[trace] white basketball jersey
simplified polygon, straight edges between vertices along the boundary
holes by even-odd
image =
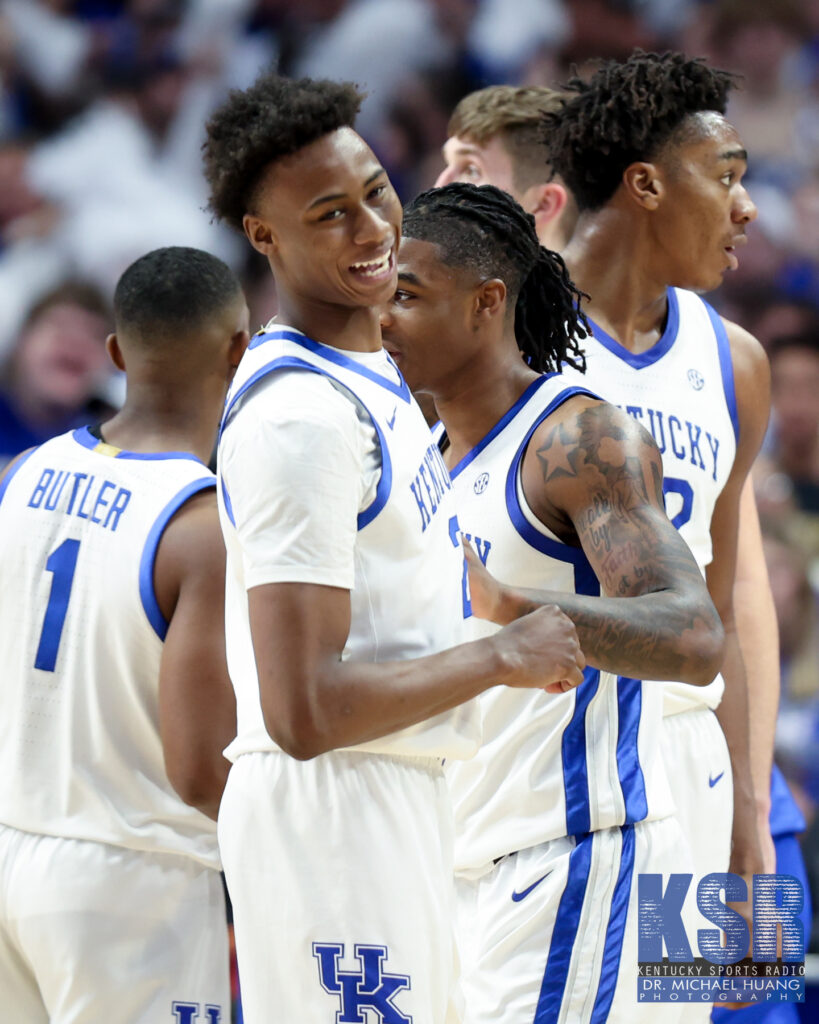
[[[168,628],[154,594],[153,569],[158,544],[169,520],[190,496],[215,485],[215,476],[194,456],[188,453],[136,454],[99,442],[86,427],[46,442],[18,463],[0,484],[0,558],[5,584],[0,590],[0,644],[4,665],[0,702],[0,822],[29,832],[97,841],[139,850],[181,853],[218,868],[215,823],[180,800],[167,778],[159,733],[158,682],[163,639]]]
[[[456,812],[456,867],[463,872],[478,870],[498,857],[553,839],[665,816],[674,810],[657,748],[662,696],[659,687],[587,667],[582,685],[563,694],[498,687],[481,695],[484,742],[474,760],[447,766]],[[524,498],[520,481],[521,461],[532,434],[545,417],[574,395],[590,393],[557,374],[537,378],[480,444],[450,470],[462,528],[491,574],[509,585],[599,596],[598,582],[581,548],[563,544],[533,515]],[[471,618],[472,635],[487,635],[499,627]]]
[[[583,341],[588,366],[584,375],[567,368],[566,375],[583,383],[636,418],[653,436],[663,458],[665,503],[669,517],[686,542],[702,572],[712,560],[711,521],[716,502],[728,478],[734,462],[739,428],[730,348],[723,323],[716,312],[694,292],[669,287],[667,324],[660,340],[648,350],[635,355],[593,323],[594,336]],[[717,707],[725,685],[719,676],[707,688],[680,683],[666,683],[665,714],[702,706]]]
[[[363,661],[407,660],[444,650],[464,640],[464,616],[469,613],[464,560],[449,476],[420,411],[397,368],[390,366],[394,374],[387,378],[339,350],[320,344],[292,329],[277,327],[255,336],[241,362],[229,394],[222,429],[229,432],[233,419],[242,415],[243,401],[276,401],[278,379],[254,396],[253,387],[276,372],[296,370],[323,374],[370,419],[377,433],[382,471],[373,503],[359,511],[355,556],[355,580],[351,595],[351,628],[342,658]],[[248,617],[248,606],[242,552],[230,499],[231,480],[220,476],[219,502],[228,555],[226,607],[228,664],[237,696],[238,736],[227,752],[231,758],[247,752],[278,749],[264,725]],[[480,738],[479,712],[473,701],[430,720],[354,748],[371,752],[455,758],[470,757]]]

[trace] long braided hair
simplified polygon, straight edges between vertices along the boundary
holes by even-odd
[[[498,278],[506,284],[509,306],[514,306],[516,340],[527,364],[538,372],[557,371],[564,362],[584,371],[585,361],[579,342],[591,333],[579,303],[585,295],[573,285],[561,256],[541,246],[536,233],[534,219],[510,195],[491,185],[477,187],[467,183],[453,183],[422,193],[404,208],[403,236],[433,243],[439,247],[442,261],[448,266],[470,269],[484,279]]]

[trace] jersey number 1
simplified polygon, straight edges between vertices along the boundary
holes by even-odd
[[[35,661],[35,668],[46,671],[54,671],[75,572],[80,541],[73,539],[67,539],[52,552],[46,563],[46,570],[52,573],[52,582]]]

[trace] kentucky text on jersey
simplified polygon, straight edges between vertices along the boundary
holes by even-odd
[[[409,484],[421,516],[422,532],[426,529],[438,509],[440,501],[444,494],[451,489],[451,481],[437,445],[431,444],[425,452],[424,460],[420,466],[414,480]]]
[[[45,468],[28,501],[28,507],[37,509],[42,508],[48,511],[59,511],[88,520],[114,532],[117,528],[120,518],[131,498],[131,491],[108,480],[99,481],[95,475],[74,471]]]
[[[709,473],[712,479],[716,481],[720,442],[711,433],[688,420],[682,420],[674,414],[666,414],[659,410],[632,405],[626,405],[624,410],[649,430],[661,454],[665,454],[668,448],[680,461],[689,461],[694,466]]]

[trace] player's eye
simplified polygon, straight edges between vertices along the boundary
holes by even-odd
[[[465,165],[463,173],[465,177],[469,178],[471,180],[479,180],[482,176],[482,171],[478,165],[472,163]]]
[[[319,221],[331,221],[340,218],[344,212],[341,208],[333,208],[325,212],[319,217]]]
[[[393,301],[397,303],[404,303],[414,298],[414,294],[402,289],[397,289],[393,297]]]
[[[722,183],[728,186],[732,184],[734,180],[735,176],[733,171],[728,171],[723,174],[720,179]]]
[[[386,182],[376,186],[369,192],[368,198],[379,198],[386,194],[387,188]]]

